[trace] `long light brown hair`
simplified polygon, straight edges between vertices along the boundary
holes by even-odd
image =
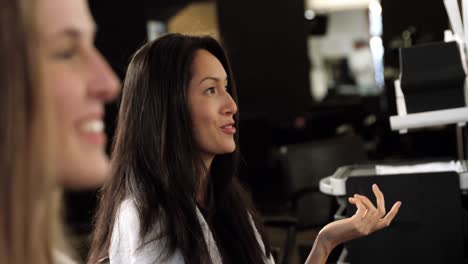
[[[0,187],[0,263],[12,263],[16,264],[31,263],[40,264],[53,262],[52,252],[57,211],[54,187],[56,181],[53,176],[50,164],[52,144],[50,140],[53,129],[49,112],[47,108],[50,105],[46,89],[42,89],[38,56],[36,31],[34,27],[36,6],[36,1],[30,0],[1,0],[0,5]]]

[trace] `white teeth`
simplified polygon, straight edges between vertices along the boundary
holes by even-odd
[[[224,128],[228,128],[229,129],[233,127],[232,125],[227,125],[225,126],[224,127]]]
[[[105,127],[104,122],[101,120],[92,120],[83,124],[83,125],[81,128],[84,132],[97,133],[103,132]]]

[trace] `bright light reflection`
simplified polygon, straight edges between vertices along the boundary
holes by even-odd
[[[305,11],[305,18],[309,20],[313,20],[314,19],[316,15],[314,11],[309,9]]]

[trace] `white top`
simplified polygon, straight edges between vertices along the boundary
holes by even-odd
[[[61,251],[57,250],[54,250],[53,253],[54,263],[57,264],[78,264],[73,259],[66,254]]]
[[[117,214],[115,223],[113,228],[111,242],[109,250],[110,264],[144,264],[148,263],[163,264],[185,264],[181,251],[177,249],[174,254],[163,260],[161,254],[166,242],[164,237],[151,240],[151,238],[157,237],[160,232],[160,221],[156,224],[154,229],[143,243],[139,240],[139,235],[140,227],[137,210],[133,201],[129,199],[125,199],[121,204]],[[213,263],[222,263],[222,259],[210,229],[199,209],[196,208],[198,219],[201,225],[211,258]],[[265,250],[263,242],[252,220],[252,225],[254,229],[257,239],[263,251]],[[275,264],[271,255],[268,259],[265,257],[265,264]]]

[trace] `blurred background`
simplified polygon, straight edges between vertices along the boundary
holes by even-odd
[[[443,40],[443,31],[449,27],[442,0],[288,0],[208,0],[204,1],[174,0],[97,1],[89,0],[90,7],[98,26],[96,44],[122,80],[132,53],[148,39],[154,39],[167,32],[210,35],[223,42],[231,59],[235,80],[240,91],[241,145],[243,160],[240,178],[249,190],[260,212],[265,218],[269,233],[278,258],[283,258],[287,248],[288,263],[303,263],[318,229],[332,219],[337,206],[334,199],[319,193],[317,188],[319,179],[330,175],[341,165],[397,161],[409,159],[457,159],[455,130],[450,126],[419,130],[403,135],[390,130],[389,117],[396,114],[395,97],[393,82],[400,74],[398,49],[418,44]],[[91,229],[92,217],[96,202],[96,191],[80,192],[67,191],[66,196],[66,222],[77,239],[75,243],[84,257],[87,251],[87,237]],[[108,135],[112,138],[118,106],[109,104],[106,117]],[[290,224],[284,216],[294,216],[295,234],[288,233]]]

